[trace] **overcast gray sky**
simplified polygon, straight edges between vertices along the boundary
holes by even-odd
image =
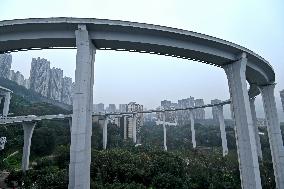
[[[278,0],[178,0],[79,0],[41,0],[1,0],[0,13],[0,20],[27,18],[56,17],[84,17],[134,21],[174,27],[202,33],[227,40],[239,44],[252,50],[268,60],[275,69],[277,82],[276,95],[279,99],[279,90],[284,89],[284,0]],[[149,109],[158,106],[161,100],[166,99],[174,101],[191,96],[198,98],[204,98],[206,104],[212,99],[217,98],[224,100],[229,98],[226,76],[223,70],[209,65],[170,57],[126,52],[102,51],[97,51],[95,65],[94,103],[102,102],[106,104],[113,103],[126,103],[133,101],[143,104]],[[75,60],[76,50],[44,50],[40,51],[33,51],[13,53],[13,62],[12,69],[21,71],[25,77],[28,77],[32,57],[42,57],[51,61],[51,66],[59,67],[64,70],[64,75],[74,78]],[[262,106],[258,97],[257,107]],[[262,109],[258,108],[258,114],[262,115]],[[281,110],[281,117],[284,115]]]

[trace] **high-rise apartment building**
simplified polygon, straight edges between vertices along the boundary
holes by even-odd
[[[194,110],[194,115],[195,119],[200,120],[204,120],[205,118],[205,112],[204,108],[199,108]],[[196,99],[195,102],[195,107],[204,106],[204,100],[202,99]]]
[[[127,106],[127,104],[119,104],[119,112],[126,112]]]
[[[218,110],[216,106],[212,107],[212,114],[214,122],[217,122],[215,123],[219,122],[218,115]],[[217,99],[213,99],[215,100],[211,100],[211,104],[216,104],[221,103],[221,100]]]
[[[103,103],[98,103],[100,104],[94,104],[93,109],[94,112],[97,113],[101,113],[105,112],[104,105]]]
[[[179,111],[175,114],[177,114],[177,121],[179,125],[184,125],[189,123],[190,121],[190,115],[188,110],[181,110],[183,111]],[[185,108],[194,107],[194,102],[195,104],[194,97],[189,97],[189,98],[178,100],[178,103],[177,108]]]
[[[116,105],[114,104],[109,104],[108,109],[107,111],[111,113],[117,112],[116,111]]]
[[[138,113],[134,116],[136,116],[136,128],[137,138],[138,144],[140,141],[140,134],[141,128],[143,124],[143,115],[142,113]],[[143,105],[138,104],[135,102],[129,102],[131,103],[127,104],[126,112],[136,112],[143,111]],[[132,135],[133,123],[133,119],[132,117],[128,117],[127,126],[127,132],[128,130],[127,136],[128,138],[132,138],[133,137]]]
[[[163,110],[167,110],[176,108],[177,104],[178,103],[172,103],[172,102],[167,100],[163,100],[162,102],[161,100],[161,109]],[[168,122],[175,122],[176,120],[176,113],[174,111],[170,112],[172,111],[169,111],[165,112],[165,121]],[[159,115],[158,114],[159,120],[163,120],[162,114],[161,113]]]

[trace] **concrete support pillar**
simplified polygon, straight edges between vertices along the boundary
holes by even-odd
[[[250,100],[250,104],[252,119],[254,131],[256,143],[256,147],[259,160],[260,159],[261,160],[263,159],[261,145],[260,141],[259,132],[257,124],[257,120],[255,106],[255,98],[251,98]]]
[[[124,140],[128,139],[127,138],[127,118],[128,117],[124,116],[124,131],[123,129],[124,133]]]
[[[220,129],[221,135],[222,145],[223,157],[227,155],[228,153],[227,140],[225,128],[225,125],[223,113],[223,106],[217,106],[218,113],[218,117]]]
[[[167,133],[166,129],[165,120],[165,112],[163,112],[163,132],[164,146],[164,150],[167,151],[167,136],[166,131]]]
[[[29,162],[30,152],[31,140],[36,123],[34,122],[23,122],[24,138],[23,154],[22,159],[22,171],[25,172],[29,169]]]
[[[7,116],[9,112],[9,108],[11,96],[11,93],[10,92],[6,92],[5,94],[4,101],[3,112],[3,116],[6,117]]]
[[[90,189],[90,174],[91,152],[92,119],[93,93],[94,71],[94,65],[95,55],[96,49],[90,40],[86,25],[80,24],[79,23],[78,28],[75,32],[77,49],[76,60],[75,82],[75,86],[73,96],[73,104],[72,127],[71,139],[70,154],[69,177],[69,189]]]
[[[191,123],[191,128],[192,140],[193,148],[196,148],[196,143],[195,134],[194,121],[194,117],[193,110],[191,110],[189,111]]]
[[[269,85],[261,87],[260,88],[262,96],[264,108],[265,116],[267,123],[267,128],[272,158],[274,171],[275,180],[277,189],[281,189],[284,188],[284,153],[283,142],[280,127],[280,123],[278,117],[275,99],[274,93],[274,89],[275,85],[273,84],[274,85]]]
[[[108,118],[105,118],[103,128],[103,149],[105,150],[107,146],[107,132]]]
[[[252,123],[251,111],[250,109],[248,91],[246,81],[246,74],[245,76],[247,61],[246,55],[247,54],[243,53],[236,62],[223,66],[227,75],[230,94],[232,105],[233,113],[232,111],[233,118],[235,122],[236,132],[236,139],[240,171],[241,185],[243,189],[262,189],[260,176],[259,165],[257,155],[255,138],[254,131]]]
[[[70,133],[72,133],[72,118],[70,118],[72,117],[68,118],[68,121],[70,129]]]
[[[132,127],[133,125],[132,131],[133,141],[136,145],[137,139],[137,133],[136,129],[137,125],[137,119],[136,114],[133,114],[133,119],[132,120],[133,122]]]

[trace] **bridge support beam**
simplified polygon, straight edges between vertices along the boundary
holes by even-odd
[[[29,169],[29,163],[30,151],[31,141],[33,133],[36,123],[34,122],[23,122],[22,125],[23,125],[24,135],[24,144],[23,148],[22,165],[22,171],[25,172]]]
[[[7,116],[9,112],[9,108],[11,96],[11,93],[10,92],[6,92],[5,95],[4,100],[3,113],[3,117],[6,117]]]
[[[269,85],[261,87],[260,86],[260,90],[262,95],[265,116],[267,123],[267,128],[272,158],[274,171],[275,180],[277,189],[284,188],[284,152],[283,143],[280,126],[276,105],[274,93],[275,84],[271,84],[273,85]]]
[[[258,160],[257,156],[255,136],[253,127],[252,122],[251,109],[250,111],[249,99],[246,81],[246,74],[245,76],[247,61],[246,54],[242,53],[238,60],[236,62],[223,66],[227,76],[229,88],[233,111],[232,113],[235,123],[236,139],[240,171],[241,185],[243,189],[248,189],[255,188],[260,189],[262,188]]]
[[[255,106],[255,98],[251,98],[250,101],[250,105],[252,117],[253,126],[255,135],[256,145],[258,157],[261,161],[263,159],[261,145],[260,141],[259,132],[257,124],[257,120]]]
[[[196,148],[196,143],[195,134],[194,119],[193,110],[190,110],[189,112],[191,123],[191,133],[192,137],[191,135],[192,140],[192,144],[194,149]]]
[[[138,143],[137,142],[137,130],[136,132],[137,128],[137,119],[136,114],[133,114],[133,119],[132,120],[133,122],[132,127],[133,125],[132,131],[132,135],[134,144]]]
[[[102,123],[104,124],[103,127],[103,149],[105,150],[107,146],[107,131],[108,127],[107,129],[108,122],[108,118],[105,118],[104,122]]]
[[[163,112],[162,116],[163,114],[163,137],[164,141],[163,139],[164,145],[164,150],[167,151],[167,134],[165,133],[167,133],[166,129],[165,120],[165,112]]]
[[[72,127],[71,139],[70,154],[69,177],[69,189],[90,189],[90,174],[91,152],[92,119],[93,92],[94,72],[94,65],[95,55],[96,49],[90,40],[86,25],[78,24],[78,30],[75,31],[77,51],[76,59],[75,82],[75,87],[73,97],[73,104]]]
[[[225,128],[225,125],[223,113],[223,106],[217,106],[218,113],[218,117],[220,129],[221,134],[222,146],[223,157],[227,155],[228,153],[227,140]]]

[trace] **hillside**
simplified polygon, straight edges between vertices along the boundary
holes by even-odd
[[[65,110],[71,110],[72,108],[72,106],[55,101],[42,96],[39,94],[31,90],[24,88],[26,87],[21,86],[14,82],[10,80],[3,78],[0,77],[0,85],[13,91],[13,96],[15,95],[19,97],[20,97],[27,102],[34,103],[42,103],[51,104],[55,106],[59,107]]]

